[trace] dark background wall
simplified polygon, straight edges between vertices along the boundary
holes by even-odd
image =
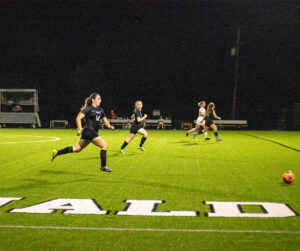
[[[133,108],[134,101],[140,99],[144,101],[144,110],[150,114],[153,109],[161,109],[164,116],[170,116],[176,120],[194,120],[197,115],[197,102],[203,100],[216,102],[216,111],[223,119],[230,119],[231,115],[235,57],[231,57],[231,48],[236,44],[237,28],[241,24],[241,40],[239,82],[236,119],[248,119],[251,126],[259,128],[277,126],[283,108],[292,109],[294,103],[300,103],[300,76],[299,72],[300,60],[300,4],[296,1],[239,2],[187,1],[107,1],[95,3],[50,3],[43,1],[32,3],[18,3],[0,2],[0,88],[35,88],[39,90],[42,122],[46,127],[50,119],[67,119],[74,125],[75,117],[86,96],[93,92],[99,92],[102,96],[105,110],[115,109],[119,116],[129,116]]]

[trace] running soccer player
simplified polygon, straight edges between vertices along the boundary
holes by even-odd
[[[187,135],[188,137],[189,133],[194,132],[193,135],[193,139],[195,138],[197,134],[199,134],[200,127],[201,125],[204,129],[204,123],[205,125],[204,117],[206,112],[205,105],[206,107],[206,102],[204,101],[202,101],[198,103],[199,108],[200,106],[198,118],[197,119],[195,128],[193,128],[190,130],[186,132],[186,137]],[[205,137],[205,140],[210,140],[210,138],[208,138],[207,132],[204,133]]]
[[[207,107],[207,111],[205,117],[205,124],[204,128],[199,134],[207,132],[209,129],[210,128],[213,130],[216,138],[216,142],[222,141],[221,140],[218,136],[218,131],[217,127],[214,123],[213,120],[216,119],[221,120],[221,118],[217,116],[216,112],[215,111],[215,105],[212,101]]]
[[[143,149],[143,144],[144,144],[148,136],[148,134],[146,130],[144,129],[142,125],[147,116],[146,114],[142,115],[142,109],[143,105],[142,101],[137,101],[135,102],[134,117],[134,121],[131,126],[130,131],[130,133],[128,137],[124,142],[120,150],[120,151],[123,155],[125,152],[124,150],[127,145],[132,141],[137,133],[141,134],[143,136],[139,145],[138,149],[142,151],[145,151],[144,147]]]
[[[77,144],[77,145],[59,150],[52,150],[52,161],[58,156],[64,154],[76,152],[78,153],[86,147],[91,142],[95,145],[101,148],[100,155],[101,162],[101,166],[100,170],[107,172],[112,172],[113,170],[107,167],[106,164],[107,144],[102,137],[98,135],[98,131],[100,126],[100,119],[102,119],[105,125],[110,129],[114,129],[114,126],[110,125],[110,124],[106,117],[104,110],[100,107],[101,101],[101,96],[97,93],[92,93],[85,101],[85,105],[81,109],[76,119],[77,127],[77,136],[81,136],[81,138]],[[85,125],[83,129],[81,121],[83,119],[85,120]]]

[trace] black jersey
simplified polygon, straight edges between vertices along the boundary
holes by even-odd
[[[205,117],[206,122],[207,121],[211,121],[215,119],[213,114],[213,110],[210,114]]]
[[[100,126],[100,119],[106,117],[104,110],[100,107],[89,106],[87,107],[81,111],[84,115],[85,113],[85,127],[89,127],[95,129],[93,130],[98,131]]]
[[[134,120],[134,124],[139,125],[141,125],[142,122],[138,122],[137,118],[139,117],[142,118],[143,117],[141,111],[137,110],[134,112],[134,118],[135,116]]]

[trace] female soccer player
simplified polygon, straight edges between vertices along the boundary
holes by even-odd
[[[215,105],[212,101],[207,107],[207,111],[205,117],[205,124],[204,129],[199,134],[207,132],[209,129],[210,127],[213,130],[216,138],[217,143],[218,142],[222,140],[218,137],[218,130],[216,126],[213,121],[213,119],[216,119],[221,120],[221,118],[217,116],[216,112],[215,111]]]
[[[193,138],[195,138],[198,133],[198,130],[200,130],[200,126],[202,126],[204,129],[204,117],[206,112],[205,105],[206,107],[206,102],[204,101],[202,101],[198,103],[199,108],[200,106],[198,118],[197,119],[195,128],[193,128],[190,130],[186,132],[186,136],[190,135],[189,134],[189,133],[194,132],[193,134]],[[205,140],[210,140],[207,135],[207,132],[205,132]]]
[[[114,129],[107,119],[103,109],[100,107],[101,99],[100,95],[97,93],[92,93],[85,101],[85,105],[83,106],[76,119],[77,127],[77,136],[81,135],[81,139],[79,141],[75,146],[71,147],[67,147],[63,149],[59,150],[52,150],[52,161],[58,156],[64,154],[76,152],[80,152],[82,150],[91,142],[95,145],[101,148],[100,156],[101,160],[101,166],[100,171],[110,172],[114,171],[106,166],[106,161],[107,145],[103,138],[97,134],[100,126],[100,119],[102,119],[105,125],[110,129]],[[83,119],[85,120],[85,125],[83,129],[81,121]]]
[[[143,149],[143,144],[144,144],[148,136],[148,134],[147,132],[142,126],[143,121],[147,118],[147,115],[145,113],[143,117],[141,112],[143,105],[142,101],[137,101],[135,102],[134,117],[134,121],[130,129],[130,133],[128,137],[124,142],[120,150],[120,151],[123,155],[125,152],[124,150],[127,145],[132,141],[136,134],[137,133],[143,135],[139,146],[138,149],[142,151],[145,151],[144,147]]]

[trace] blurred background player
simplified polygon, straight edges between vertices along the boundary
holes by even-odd
[[[138,133],[142,135],[143,135],[139,146],[138,149],[142,151],[145,151],[144,147],[143,149],[143,144],[144,144],[148,136],[148,135],[147,131],[143,128],[142,124],[147,117],[146,113],[143,117],[141,110],[142,111],[143,104],[142,101],[136,101],[135,103],[134,116],[134,120],[130,128],[130,133],[128,137],[124,142],[120,150],[120,151],[123,155],[125,152],[124,150],[127,145],[133,140],[137,132]]]
[[[85,105],[83,106],[76,119],[77,127],[77,136],[81,135],[81,139],[79,141],[76,146],[71,147],[67,147],[63,149],[59,150],[52,150],[52,161],[58,156],[64,154],[76,152],[79,152],[85,148],[91,141],[95,145],[101,148],[100,155],[101,162],[101,166],[100,170],[103,171],[110,172],[114,170],[107,168],[106,164],[107,144],[102,137],[98,135],[98,131],[100,126],[100,119],[102,119],[104,123],[109,129],[115,129],[109,122],[106,117],[104,110],[100,107],[101,101],[101,96],[97,93],[92,93],[85,101]],[[85,120],[85,125],[83,129],[81,121],[83,119]]]
[[[193,128],[190,130],[186,132],[186,136],[190,135],[189,134],[189,133],[194,132],[193,135],[193,139],[195,138],[197,134],[199,134],[200,127],[201,125],[204,129],[205,120],[204,119],[206,112],[206,108],[205,110],[206,102],[204,101],[202,101],[198,103],[199,108],[200,106],[198,118],[197,119],[195,128]],[[205,135],[205,140],[210,140],[210,138],[208,138],[207,131],[203,134]]]
[[[157,130],[159,130],[161,127],[161,129],[165,129],[165,126],[164,121],[162,116],[160,116],[160,118],[158,120]]]
[[[213,120],[216,119],[221,120],[221,118],[217,116],[216,112],[215,111],[215,105],[212,101],[207,107],[207,111],[205,117],[205,123],[204,128],[199,134],[207,132],[209,129],[210,128],[213,130],[216,138],[217,143],[218,142],[222,140],[218,137],[218,131],[217,127],[214,123]]]

